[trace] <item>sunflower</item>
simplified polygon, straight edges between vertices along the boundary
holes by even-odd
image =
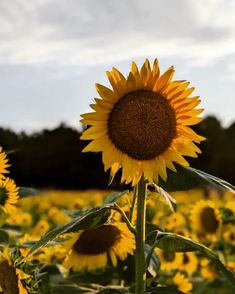
[[[181,270],[191,274],[195,272],[197,272],[196,271],[198,267],[198,260],[194,252],[185,252],[184,251],[183,256],[182,265],[181,263],[180,268]]]
[[[216,241],[221,230],[222,220],[222,218],[220,212],[216,207],[215,203],[209,200],[201,200],[195,204],[192,208],[191,212],[191,216],[192,227],[199,239],[207,239],[211,241]]]
[[[65,252],[65,248],[60,245],[56,245],[54,246],[46,247],[42,248],[41,252],[37,258],[39,261],[45,265],[50,265],[54,264],[64,257]]]
[[[183,274],[179,272],[174,276],[173,281],[173,283],[176,285],[178,290],[184,293],[191,293],[189,292],[193,289],[193,285],[192,284],[187,277]]]
[[[210,261],[207,259],[203,258],[200,262],[201,268],[200,272],[202,277],[205,279],[213,281],[218,277],[218,273],[215,269],[215,268],[211,266]]]
[[[89,270],[106,267],[109,257],[113,266],[117,266],[117,258],[122,260],[126,259],[128,254],[133,254],[135,247],[135,243],[134,236],[128,229],[125,223],[119,222],[114,223],[106,224],[96,228],[78,232],[79,233],[71,233],[69,236],[72,238],[64,242],[64,246],[67,250],[67,255],[63,264],[64,268],[71,268],[76,271]]]
[[[177,269],[183,262],[183,254],[181,253],[172,252],[163,250],[159,248],[156,248],[155,251],[158,256],[160,260],[161,266],[161,270],[165,271],[169,271]]]
[[[225,241],[234,246],[235,246],[235,229],[234,225],[230,225],[232,224],[228,225],[223,233],[223,235],[224,241]]]
[[[185,225],[185,220],[184,216],[180,213],[174,213],[172,214],[168,217],[166,219],[164,223],[166,229],[171,230],[177,227],[179,227]]]
[[[81,138],[84,140],[93,140],[84,148],[83,152],[91,151],[96,152],[102,151],[102,158],[105,170],[111,169],[111,175],[114,176],[119,169],[122,168],[122,182],[131,183],[135,185],[143,175],[151,182],[157,182],[159,175],[163,180],[167,179],[167,168],[176,171],[173,161],[187,167],[188,163],[183,156],[197,157],[197,153],[201,153],[199,148],[193,142],[199,143],[205,139],[197,134],[189,127],[202,121],[198,116],[204,109],[194,109],[200,103],[199,96],[192,97],[190,96],[194,89],[193,87],[188,88],[190,82],[182,81],[171,81],[174,73],[174,68],[170,67],[166,72],[161,75],[159,70],[158,61],[155,59],[152,69],[147,59],[140,70],[133,61],[131,71],[126,79],[115,67],[107,75],[112,86],[112,90],[100,84],[96,84],[97,90],[102,99],[96,98],[95,103],[90,105],[94,112],[83,114],[80,122],[92,126],[85,130]]]
[[[13,212],[14,208],[14,206],[13,206],[17,201],[19,197],[18,194],[18,189],[14,181],[15,180],[9,179],[11,178],[7,178],[5,179],[0,179],[0,208],[4,208],[3,209],[5,213],[9,213]]]
[[[9,172],[7,170],[7,169],[10,165],[8,163],[8,158],[7,160],[5,152],[2,151],[2,147],[0,145],[0,179],[1,179],[5,178],[4,174]]]
[[[0,252],[0,289],[6,294],[10,294],[14,293],[21,294],[28,294],[27,290],[24,286],[22,282],[24,280],[28,279],[30,276],[18,268],[16,268],[10,256],[9,249],[6,247],[3,252]]]

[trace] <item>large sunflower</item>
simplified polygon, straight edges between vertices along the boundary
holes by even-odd
[[[129,231],[125,223],[117,222],[108,224],[96,228],[83,231],[69,235],[71,238],[64,242],[64,246],[67,250],[67,255],[63,264],[67,268],[71,268],[76,271],[88,270],[92,270],[106,267],[109,257],[114,267],[117,265],[117,258],[124,260],[128,254],[133,254],[135,247],[134,235]]]
[[[7,173],[8,173],[7,168],[9,167],[8,160],[6,157],[6,156],[5,152],[2,151],[2,147],[0,145],[0,179],[1,179],[5,178],[4,174]]]
[[[179,163],[184,166],[188,166],[188,163],[183,156],[187,156],[196,157],[200,150],[193,142],[200,143],[204,138],[196,134],[189,126],[199,123],[202,119],[197,117],[204,109],[194,109],[200,103],[199,96],[191,97],[190,96],[194,89],[193,87],[188,88],[190,82],[182,81],[171,81],[174,73],[174,68],[170,67],[166,72],[160,75],[157,59],[154,62],[152,69],[147,59],[141,69],[133,62],[127,80],[115,67],[111,71],[106,73],[112,86],[112,90],[96,83],[97,90],[101,98],[95,98],[96,103],[90,105],[94,112],[83,114],[81,122],[90,126],[80,138],[84,140],[92,140],[83,151],[86,152],[91,151],[95,152],[102,151],[102,158],[105,170],[111,169],[111,175],[114,175],[122,166],[122,182],[131,183],[135,185],[143,174],[151,183],[153,180],[157,183],[159,174],[164,181],[167,177],[166,168],[176,171],[173,162]]]
[[[13,206],[17,201],[19,197],[18,194],[18,188],[13,180],[9,178],[5,178],[7,179],[0,179],[0,206],[5,212],[6,213],[11,213],[14,208],[13,207],[15,206]]]

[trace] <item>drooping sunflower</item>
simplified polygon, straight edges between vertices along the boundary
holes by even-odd
[[[0,292],[2,288],[3,293],[9,294],[13,293],[22,294],[28,294],[28,292],[24,285],[23,285],[22,281],[29,278],[30,276],[15,266],[10,256],[8,248],[5,248],[3,252],[0,252]]]
[[[112,90],[100,84],[96,84],[96,88],[101,98],[96,98],[95,103],[90,105],[94,112],[83,114],[81,122],[90,126],[80,138],[84,140],[93,140],[84,148],[83,152],[91,151],[96,152],[102,151],[102,157],[105,171],[110,169],[112,177],[122,167],[122,182],[136,184],[143,174],[151,182],[157,182],[159,175],[163,180],[167,180],[167,168],[176,171],[173,161],[187,167],[188,163],[183,156],[197,157],[200,150],[194,143],[200,143],[204,138],[193,131],[190,126],[198,123],[202,120],[198,116],[204,109],[194,109],[200,103],[199,96],[190,97],[195,88],[189,87],[189,82],[183,81],[172,81],[175,68],[171,67],[161,75],[160,74],[157,58],[154,62],[152,69],[147,59],[140,70],[133,61],[130,73],[126,79],[115,67],[106,74],[112,86]]]
[[[11,213],[14,209],[14,205],[18,200],[19,197],[18,192],[18,188],[13,180],[9,178],[5,178],[7,179],[0,179],[0,207],[3,208],[4,212],[7,213]]]
[[[1,179],[5,178],[4,174],[9,172],[7,170],[7,169],[10,165],[8,164],[8,160],[6,156],[5,152],[2,151],[2,147],[0,145],[0,179]]]
[[[209,200],[201,200],[195,204],[192,208],[191,212],[191,216],[190,216],[192,224],[192,228],[199,240],[200,239],[206,239],[213,242],[216,241],[219,236],[221,230],[222,222],[222,217],[220,212],[216,205],[213,201]]]
[[[106,224],[96,228],[78,232],[79,233],[72,233],[69,235],[71,238],[63,243],[66,249],[67,255],[64,261],[63,266],[70,269],[71,268],[75,271],[82,271],[86,269],[89,271],[97,269],[105,268],[108,263],[108,257],[113,265],[113,266],[117,266],[117,258],[122,260],[126,259],[128,254],[133,254],[135,247],[135,242],[133,234],[129,231],[125,223],[117,222],[114,223]]]

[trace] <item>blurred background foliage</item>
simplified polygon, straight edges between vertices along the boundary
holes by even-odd
[[[83,189],[90,188],[107,189],[107,185],[109,180],[109,174],[104,172],[101,157],[101,153],[83,153],[81,152],[87,142],[78,139],[82,133],[62,123],[56,128],[52,130],[43,130],[40,132],[31,134],[21,133],[16,133],[10,129],[0,128],[0,144],[7,153],[11,163],[11,175],[16,181],[18,185],[23,186],[64,189]],[[226,128],[223,127],[218,119],[213,116],[208,116],[194,129],[200,134],[208,138],[200,146],[202,153],[197,159],[188,159],[192,166],[219,177],[235,185],[235,122]],[[116,188],[119,182],[118,178],[112,183],[111,189]]]

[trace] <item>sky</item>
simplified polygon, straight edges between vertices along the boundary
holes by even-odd
[[[200,95],[202,101],[201,105],[205,110],[204,115],[216,115],[226,127],[235,120],[235,0],[102,0],[0,0],[0,127],[8,127],[18,131],[34,132],[46,128],[52,128],[63,122],[80,129],[80,114],[90,111],[89,106],[98,95],[95,89],[96,82],[109,86],[105,72],[115,66],[126,76],[129,71],[131,61],[135,60],[140,67],[147,57],[152,62],[157,56],[162,73],[173,64],[176,70],[175,79],[189,80],[196,89],[195,94]]]

